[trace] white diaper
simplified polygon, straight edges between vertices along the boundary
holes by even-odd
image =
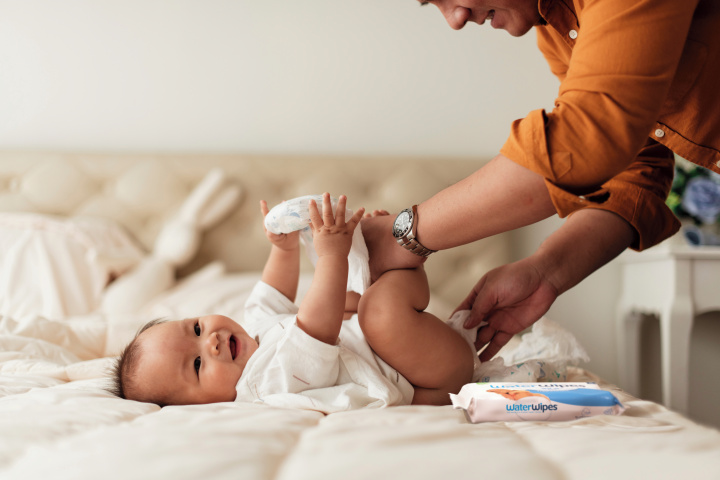
[[[316,265],[318,257],[313,245],[308,205],[309,199],[314,199],[320,211],[322,210],[322,195],[306,195],[282,202],[271,209],[265,218],[265,227],[271,232],[277,234],[300,231],[300,238],[306,249],[307,254],[313,265]],[[369,255],[362,233],[361,226],[359,223],[353,234],[352,244],[348,260],[349,267],[347,289],[362,294],[370,284]],[[336,211],[338,199],[331,197],[332,212]],[[346,220],[354,214],[352,210],[346,208]]]
[[[590,360],[584,349],[572,334],[555,323],[543,317],[533,325],[531,332],[524,334],[516,344],[505,346],[493,360],[480,363],[474,343],[476,339],[478,329],[488,323],[484,322],[470,330],[462,327],[469,314],[470,310],[463,310],[455,313],[446,323],[461,335],[475,354],[475,359],[472,382],[545,382],[549,381],[560,382],[567,380],[567,365],[575,365],[580,361]]]
[[[474,365],[472,382],[479,382],[482,374],[481,367],[481,363],[479,360],[477,350],[474,345],[477,336],[477,332],[480,327],[488,324],[486,322],[482,322],[476,327],[470,329],[466,329],[462,326],[470,313],[470,310],[462,310],[455,313],[445,322],[458,333],[468,342],[470,348],[474,355]]]

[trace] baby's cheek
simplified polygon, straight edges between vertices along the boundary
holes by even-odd
[[[234,373],[221,368],[210,371],[206,371],[205,377],[201,379],[200,385],[204,391],[205,398],[210,399],[210,403],[225,402],[235,401],[236,393],[235,389],[237,382],[236,376]]]
[[[228,401],[234,400],[237,394],[236,387],[241,377],[243,369],[232,369],[224,375],[224,382],[223,380],[224,387],[228,393],[227,392],[228,397],[232,397]]]

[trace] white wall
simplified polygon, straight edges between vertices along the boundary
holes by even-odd
[[[0,0],[0,148],[84,149],[338,153],[367,153],[493,156],[505,140],[510,122],[536,108],[551,107],[558,86],[535,47],[534,33],[518,40],[488,27],[452,32],[433,6],[421,8],[415,0],[302,0],[106,0]]]

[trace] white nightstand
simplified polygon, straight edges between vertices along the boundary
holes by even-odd
[[[632,394],[638,395],[640,384],[640,320],[642,314],[655,314],[660,320],[662,387],[663,403],[669,408],[687,414],[690,339],[693,321],[696,315],[715,310],[720,310],[720,247],[694,247],[667,242],[642,252],[625,252],[620,258],[622,265],[622,293],[617,308],[616,329],[618,349],[619,378],[622,387]]]

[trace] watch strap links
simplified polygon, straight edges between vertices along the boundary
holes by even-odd
[[[436,252],[436,250],[432,250],[425,247],[416,240],[414,239],[409,239],[405,238],[406,242],[401,241],[404,239],[398,239],[398,242],[402,247],[415,254],[423,257],[427,257],[431,254]]]
[[[418,256],[427,257],[431,254],[436,252],[436,250],[429,249],[420,243],[417,239],[417,228],[418,218],[417,205],[412,205],[412,214],[413,214],[411,231],[406,235],[397,239],[398,243],[404,248]]]

